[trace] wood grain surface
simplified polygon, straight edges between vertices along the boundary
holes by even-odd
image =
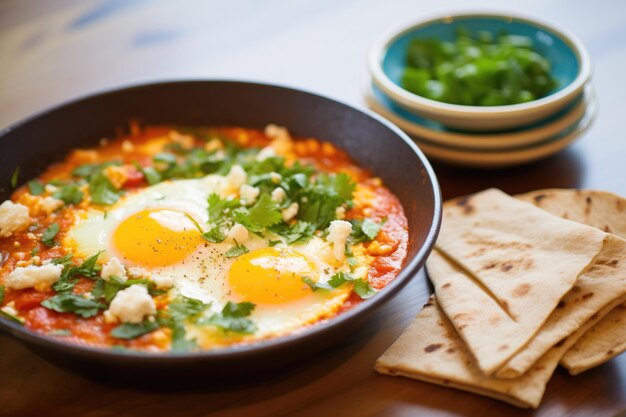
[[[140,82],[171,79],[213,78],[258,80],[305,88],[363,107],[360,89],[368,47],[383,30],[430,13],[474,8],[474,1],[379,0],[221,1],[114,0],[84,1],[6,0],[0,3],[0,129],[46,107],[89,93]],[[207,374],[205,384],[179,389],[170,385],[166,374],[153,390],[126,386],[123,381],[101,382],[75,375],[42,360],[8,336],[0,334],[0,416],[284,416],[415,416],[613,416],[626,408],[626,355],[574,378],[560,368],[549,383],[541,409],[525,411],[475,395],[415,381],[377,375],[372,369],[375,359],[400,335],[430,293],[423,273],[418,274],[405,290],[377,314],[376,318],[343,343],[292,368],[262,378],[249,377],[239,383],[218,384]],[[593,59],[595,88],[600,107],[599,116],[589,132],[571,148],[543,161],[510,170],[474,171],[435,165],[444,196],[448,198],[494,186],[513,193],[548,187],[598,188],[626,195],[626,139],[622,129],[626,116],[626,84],[623,80],[626,61],[626,2],[603,0],[584,2],[533,0],[512,3],[481,1],[481,7],[532,13],[558,22],[577,34],[587,46]]]

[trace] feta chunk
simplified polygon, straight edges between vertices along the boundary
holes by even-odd
[[[129,323],[141,323],[145,317],[156,314],[156,307],[154,302],[147,289],[143,286],[136,284],[118,292],[111,302],[107,311],[109,317],[114,317],[122,322]]]
[[[113,276],[124,281],[127,279],[127,276],[125,268],[118,258],[112,257],[103,267],[101,273],[101,277],[106,281],[110,280]]]
[[[151,273],[142,267],[135,266],[127,269],[127,276],[133,279],[142,279],[149,278],[151,277]]]
[[[279,203],[283,202],[287,197],[287,195],[285,191],[282,187],[277,187],[272,191],[271,196],[272,200]]]
[[[48,196],[49,197],[44,197],[39,200],[38,206],[40,210],[47,214],[49,214],[59,209],[64,205],[64,201]]]
[[[21,204],[6,200],[0,206],[0,238],[11,236],[13,232],[19,231],[27,227],[30,223],[29,211],[27,207]]]
[[[246,241],[249,237],[249,233],[246,227],[238,223],[230,229],[227,235],[226,239],[231,242],[235,242],[240,244]]]
[[[271,172],[270,175],[270,180],[275,184],[279,184],[282,179],[282,177],[279,173],[275,172]]]
[[[59,281],[63,269],[63,265],[58,265],[50,263],[40,266],[31,265],[24,267],[16,267],[5,279],[5,284],[7,288],[15,289],[18,290],[32,287],[39,291],[44,291],[49,289],[51,285],[58,281]]]
[[[158,289],[164,289],[162,290],[168,289],[174,286],[174,278],[170,276],[155,275],[151,277],[151,281],[155,284]]]
[[[285,222],[288,222],[294,218],[295,218],[298,213],[299,208],[299,204],[295,202],[288,207],[282,210],[281,213],[282,217]]]
[[[335,215],[336,219],[337,219],[341,220],[345,218],[346,209],[342,206],[336,208]]]
[[[333,253],[337,261],[341,262],[345,262],[345,246],[352,231],[352,225],[350,222],[343,220],[333,220],[330,224],[328,231],[327,241],[333,244]]]
[[[260,189],[258,187],[254,187],[247,184],[243,184],[240,188],[240,199],[244,205],[253,205],[260,193]]]

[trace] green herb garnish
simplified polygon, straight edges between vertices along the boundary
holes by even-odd
[[[62,313],[73,313],[82,317],[87,318],[95,316],[100,309],[106,308],[106,306],[98,302],[85,298],[85,297],[69,293],[62,293],[56,295],[53,297],[42,302],[41,305],[51,310]]]
[[[115,327],[111,332],[111,336],[119,339],[128,340],[134,339],[149,333],[159,328],[159,324],[154,321],[145,320],[140,323],[124,323]]]
[[[45,191],[45,187],[43,183],[41,181],[37,180],[32,180],[27,183],[28,185],[29,193],[33,195],[40,195],[44,193]]]
[[[212,325],[218,327],[227,332],[233,332],[243,334],[252,334],[256,329],[256,325],[248,317],[255,308],[255,304],[248,302],[244,302],[238,303],[228,302],[224,307],[220,313],[213,314],[210,318],[201,320],[197,323],[200,325]]]
[[[415,39],[409,44],[406,55],[406,68],[402,78],[402,86],[409,91],[424,97],[443,102],[463,105],[486,106],[508,105],[527,102],[547,96],[557,86],[557,82],[550,73],[551,63],[533,49],[533,40],[529,37],[503,34],[495,36],[487,32],[472,34],[468,31],[460,29],[454,41],[443,41],[436,39]]]
[[[42,237],[42,242],[48,246],[52,247],[56,246],[56,242],[54,240],[60,229],[60,227],[58,223],[53,223],[43,232]]]

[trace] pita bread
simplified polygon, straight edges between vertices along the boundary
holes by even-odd
[[[626,303],[623,303],[612,310],[601,320],[580,338],[576,344],[563,356],[561,363],[572,375],[576,375],[584,371],[602,364],[625,351],[626,351]]]
[[[585,224],[622,237],[626,239],[626,199],[611,193],[602,191],[561,189],[545,189],[514,196],[519,199],[530,202],[536,206],[557,216]]]
[[[547,189],[531,192],[516,197],[531,202],[537,206],[555,215],[590,225],[626,238],[626,199],[608,192],[587,190]],[[591,329],[589,335],[582,337],[579,343],[572,348],[572,352],[565,355],[561,363],[565,367],[574,375],[604,363],[625,350],[626,342],[626,331],[624,330],[626,321],[626,308],[617,308],[597,324],[597,329]]]
[[[498,317],[510,316],[494,330],[493,317],[483,314],[482,306],[475,304],[448,316],[474,357],[480,370],[487,375],[491,375],[527,344],[547,319],[563,296],[572,288],[579,275],[595,258],[600,251],[607,234],[594,228],[558,218],[525,202],[519,201],[498,190],[492,189],[448,202],[444,205],[444,217],[437,247],[447,258],[453,260],[464,274],[479,283],[483,292],[493,300],[492,311],[499,307]],[[444,307],[453,304],[441,296]]]
[[[500,369],[496,372],[496,376],[502,378],[516,378],[523,374],[546,352],[557,343],[570,335],[607,305],[620,300],[626,293],[626,241],[610,234],[605,241],[603,248],[591,267],[580,275],[574,287],[563,298],[532,340]]]
[[[379,373],[396,376],[401,376],[467,391],[504,401],[521,408],[538,407],[545,390],[546,385],[564,353],[586,332],[598,321],[599,317],[593,317],[569,337],[551,349],[543,356],[522,376],[516,379],[502,379],[486,376],[477,368],[462,340],[442,310],[437,304],[437,299],[432,295],[428,302],[410,325],[395,343],[377,360],[375,368]],[[615,306],[611,305],[599,314],[605,314]]]
[[[402,376],[468,391],[498,399],[522,408],[535,408],[539,405],[547,383],[558,363],[558,359],[552,360],[553,366],[545,366],[543,357],[526,375],[516,380],[502,380],[486,376],[475,366],[462,341],[438,305],[434,297],[432,297],[408,328],[392,346],[377,360],[375,368],[381,374]]]

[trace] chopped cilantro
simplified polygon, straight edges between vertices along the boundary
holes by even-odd
[[[370,219],[365,219],[361,220],[357,219],[353,219],[349,221],[352,225],[351,241],[353,244],[363,242],[370,241],[376,238],[386,220],[384,220],[380,223],[376,223]]]
[[[240,223],[244,224],[247,228],[253,231],[258,231],[281,222],[282,218],[281,213],[275,201],[271,199],[270,195],[266,194],[262,194],[255,204],[249,210],[245,215],[240,218],[239,217]]]
[[[86,298],[82,296],[69,293],[63,293],[55,295],[55,296],[44,301],[40,304],[45,308],[62,313],[73,313],[79,315],[84,318],[94,317],[100,309],[104,309],[106,306],[98,302]]]
[[[145,320],[140,323],[124,323],[116,327],[112,330],[110,334],[114,337],[119,339],[128,340],[134,339],[151,332],[159,328],[159,324],[154,321]]]
[[[175,320],[188,320],[196,317],[209,308],[210,304],[202,302],[201,300],[195,299],[181,295],[181,296],[176,299],[169,304],[168,311],[169,315]]]
[[[18,184],[19,178],[20,168],[19,166],[15,168],[12,174],[10,179],[10,183],[12,188],[16,188]]]
[[[203,325],[213,325],[227,332],[233,332],[243,334],[252,334],[256,329],[256,325],[248,317],[255,308],[255,304],[248,302],[236,303],[228,302],[224,307],[220,313],[213,314],[210,318],[198,321],[198,324]]]
[[[354,291],[360,298],[365,299],[371,298],[377,292],[369,284],[365,279],[360,279],[355,278],[352,274],[345,272],[340,271],[332,276],[328,281],[328,284],[333,288],[337,288],[346,283],[347,282],[352,282],[354,286],[353,289]]]
[[[82,264],[78,265],[74,265],[72,262],[72,255],[68,254],[63,257],[53,259],[52,262],[56,264],[60,264],[64,265],[60,280],[53,284],[52,288],[58,292],[66,292],[71,291],[78,281],[77,275],[82,275],[89,278],[96,278],[100,272],[100,268],[97,264],[97,259],[102,252],[99,252],[94,255],[84,260]]]
[[[219,226],[215,226],[208,231],[202,234],[202,238],[209,242],[214,243],[219,243],[224,241],[226,237],[225,233],[222,232]]]
[[[224,256],[227,258],[234,258],[242,255],[248,252],[249,252],[249,250],[246,246],[238,244],[235,240],[235,245],[230,248],[225,252]]]
[[[307,285],[314,291],[321,290],[319,289],[329,290],[333,288],[333,287],[325,283],[317,282],[310,278],[311,277],[304,276],[300,278],[303,280],[301,281]]]
[[[98,171],[96,174],[92,175],[89,181],[89,188],[92,202],[96,204],[109,205],[116,203],[119,199],[121,194],[104,174],[102,171]]]
[[[153,185],[162,181],[161,174],[154,168],[149,166],[147,167],[143,167],[138,163],[134,161],[134,166],[142,173],[146,181],[149,185]]]
[[[27,183],[28,185],[29,193],[33,195],[40,195],[44,193],[45,192],[45,188],[44,184],[40,181],[35,179],[36,180],[32,180]]]
[[[84,194],[79,188],[77,184],[69,184],[62,187],[53,194],[53,197],[63,201],[67,204],[76,204],[80,203],[83,199]]]
[[[52,247],[56,246],[56,242],[54,240],[60,229],[59,224],[57,223],[53,223],[43,232],[42,237],[42,242],[48,246]]]

